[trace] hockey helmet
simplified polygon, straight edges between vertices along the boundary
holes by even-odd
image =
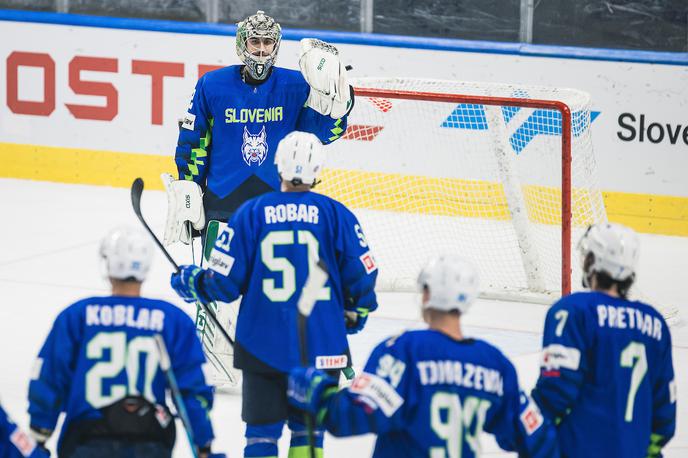
[[[255,15],[250,16],[237,24],[236,43],[236,52],[240,59],[246,66],[248,72],[251,77],[257,80],[261,80],[265,79],[276,60],[281,40],[281,27],[272,17],[268,16],[262,11],[259,10]],[[272,43],[272,49],[264,55],[261,53],[255,54],[251,48],[254,41],[257,43]]]
[[[578,247],[584,274],[584,280],[591,272],[604,272],[616,281],[625,281],[635,274],[639,253],[639,243],[637,234],[631,229],[623,225],[610,223],[601,223],[591,225],[578,243]]]
[[[417,281],[420,291],[427,287],[429,296],[422,307],[443,311],[457,310],[463,314],[467,311],[478,296],[479,288],[479,276],[477,268],[471,263],[455,255],[441,255],[430,260],[426,266],[421,270]]]
[[[324,151],[322,143],[314,134],[300,131],[293,131],[281,140],[278,146],[275,158],[275,162],[280,177],[285,181],[291,182],[294,184],[307,184],[313,186],[317,183],[317,178],[322,169],[325,158]]]
[[[148,235],[142,231],[130,228],[117,228],[112,231],[101,241],[100,254],[104,267],[104,272],[108,278],[123,280],[133,279],[140,282],[145,280],[152,262],[154,248]]]

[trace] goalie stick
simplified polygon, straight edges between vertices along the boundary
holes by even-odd
[[[176,377],[172,369],[169,355],[163,337],[159,334],[155,334],[154,337],[160,358],[160,367],[166,378],[179,416],[186,431],[186,433],[192,452],[194,458],[198,458],[199,454],[194,440],[192,427],[184,404],[182,395],[177,383]]]
[[[326,266],[320,258],[317,263],[311,267],[297,304],[298,313],[297,328],[298,334],[301,365],[306,368],[309,365],[307,336],[307,320],[311,313],[317,301],[318,294],[328,280],[328,272]],[[311,414],[305,413],[305,425],[307,430],[310,458],[316,458],[315,447],[314,418]]]
[[[143,179],[139,177],[134,180],[131,187],[131,198],[132,206],[136,215],[146,230],[151,236],[159,248],[178,274],[179,270],[179,267],[144,219],[141,210],[141,198],[144,187],[144,183]],[[209,309],[207,305],[200,301],[196,301],[203,309],[207,316],[210,316],[211,320],[216,327],[219,328],[221,333],[230,345],[234,346],[234,341],[221,324],[215,314]]]

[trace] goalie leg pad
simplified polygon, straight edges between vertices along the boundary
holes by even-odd
[[[221,332],[215,328],[214,323],[207,318],[205,311],[197,304],[196,323],[197,332],[202,343],[202,348],[211,367],[211,371],[206,377],[213,386],[221,386],[238,387],[241,381],[241,371],[233,367],[234,361],[234,349],[226,340]],[[215,313],[220,323],[227,323],[225,330],[234,339],[236,330],[235,325],[238,312],[239,300],[230,304],[214,302],[209,303],[208,307]]]
[[[200,187],[196,182],[185,180],[176,180],[169,174],[162,174],[161,177],[166,190],[168,201],[168,207],[164,238],[164,245],[168,246],[178,241],[188,244],[192,241],[192,227],[197,230],[203,230],[205,223],[205,218],[203,206],[202,192]]]

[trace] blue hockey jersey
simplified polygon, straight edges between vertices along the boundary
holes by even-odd
[[[193,321],[181,310],[168,302],[138,297],[109,296],[88,298],[74,303],[59,314],[39,354],[29,388],[29,411],[32,427],[54,430],[61,411],[66,413],[60,441],[71,424],[83,420],[97,420],[103,417],[100,409],[109,406],[129,395],[141,395],[151,402],[164,405],[167,384],[164,374],[159,367],[159,355],[153,335],[159,334],[163,336],[193,429],[194,438],[199,446],[207,445],[214,436],[208,415],[213,399],[211,387],[206,384],[201,368],[205,360]]]
[[[48,452],[40,448],[30,436],[19,428],[12,421],[0,405],[0,458],[47,458],[50,456]]]
[[[236,326],[235,366],[243,369],[241,351],[245,351],[271,368],[285,373],[300,363],[297,330],[297,301],[310,270],[320,258],[326,263],[330,274],[327,284],[321,291],[307,324],[309,357],[310,363],[321,369],[334,369],[346,367],[348,346],[344,321],[344,310],[362,308],[373,311],[377,306],[374,289],[377,273],[375,262],[360,225],[353,213],[340,203],[326,196],[311,192],[272,192],[247,201],[232,217],[227,228],[220,232],[210,257],[210,270],[204,272],[199,283],[202,294],[209,299],[231,302],[243,294]]]
[[[175,158],[180,179],[192,180],[211,191],[220,198],[224,198],[251,176],[255,175],[275,190],[279,190],[279,178],[274,162],[274,156],[279,142],[289,133],[295,130],[311,132],[326,144],[338,139],[346,129],[346,116],[336,120],[318,113],[305,105],[310,91],[309,86],[299,71],[275,67],[266,81],[259,85],[249,85],[242,80],[240,64],[208,72],[198,80],[192,99],[181,125]]]
[[[528,402],[520,394],[515,368],[498,349],[486,342],[475,339],[456,340],[438,331],[429,329],[409,331],[383,342],[374,349],[362,374],[358,376],[350,387],[335,394],[328,400],[323,423],[329,432],[336,436],[348,436],[372,432],[378,435],[373,457],[400,457],[441,456],[469,458],[480,455],[479,435],[484,431],[493,434],[501,447],[507,450],[518,450],[523,456],[558,457],[552,426],[547,430],[539,411],[521,407]]]
[[[543,339],[543,351],[540,376],[532,395],[544,414],[562,421],[557,428],[562,455],[573,458],[660,456],[662,446],[674,435],[676,418],[676,389],[674,378],[670,332],[662,316],[649,305],[613,297],[600,292],[581,292],[564,297],[551,307],[546,318]]]

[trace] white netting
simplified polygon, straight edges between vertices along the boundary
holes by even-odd
[[[401,78],[388,79],[360,79],[351,82],[356,87],[404,91],[514,98],[509,105],[494,107],[481,103],[465,103],[459,99],[449,102],[398,99],[391,97],[357,97],[345,137],[327,147],[328,158],[322,184],[315,190],[343,201],[360,219],[379,264],[379,286],[384,289],[401,290],[412,288],[421,265],[433,254],[450,251],[465,255],[479,266],[484,293],[497,296],[551,300],[548,296],[561,292],[561,220],[562,130],[561,113],[549,108],[525,108],[518,105],[520,100],[557,100],[569,105],[572,115],[572,223],[574,244],[587,224],[607,219],[595,174],[596,168],[591,139],[589,95],[578,90]],[[573,255],[573,288],[580,284],[578,259]]]

